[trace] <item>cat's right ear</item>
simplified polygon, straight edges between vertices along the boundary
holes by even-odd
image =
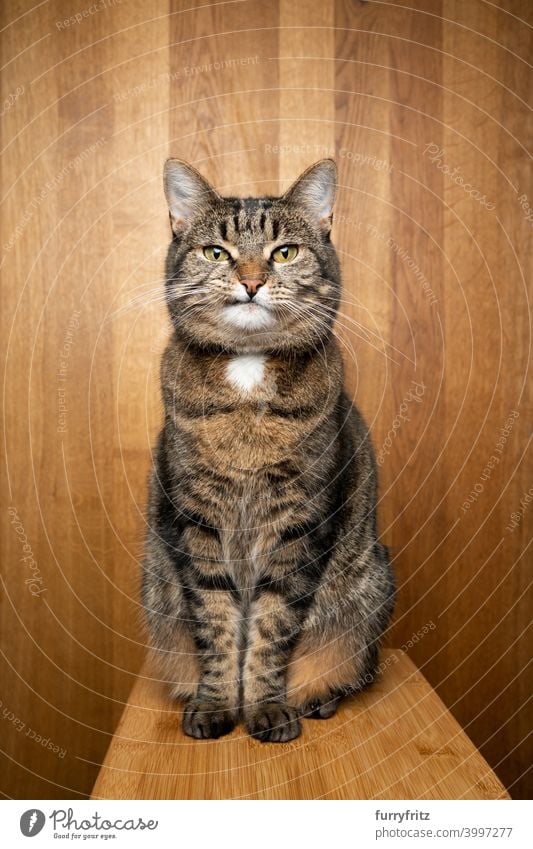
[[[206,180],[191,166],[181,160],[169,158],[165,163],[164,170],[164,188],[169,210],[172,229],[176,235],[181,234],[191,219],[220,197]]]

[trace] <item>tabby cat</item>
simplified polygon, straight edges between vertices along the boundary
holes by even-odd
[[[142,592],[153,647],[175,698],[184,700],[183,731],[195,738],[217,738],[231,731],[241,719],[251,735],[261,741],[285,742],[299,735],[302,717],[332,717],[341,698],[367,686],[376,675],[379,640],[391,617],[395,586],[386,547],[376,540],[376,467],[367,427],[343,388],[343,367],[333,328],[341,287],[339,264],[330,236],[337,172],[333,160],[324,160],[309,168],[282,197],[241,198],[220,196],[193,167],[173,158],[165,164],[164,181],[173,234],[166,262],[166,298],[174,332],[162,359],[161,380],[166,417],[157,445],[149,495],[148,528]]]

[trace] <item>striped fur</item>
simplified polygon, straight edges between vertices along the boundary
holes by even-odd
[[[161,377],[166,419],[158,442],[150,488],[147,538],[142,593],[154,651],[175,697],[184,699],[183,730],[193,737],[217,737],[230,731],[241,718],[255,738],[276,743],[297,737],[303,716],[325,718],[333,713],[340,698],[364,688],[375,677],[379,641],[393,611],[394,583],[387,550],[376,538],[376,467],[365,422],[344,392],[342,362],[332,329],[340,293],[340,271],[329,233],[335,186],[335,166],[329,159],[308,170],[282,198],[221,198],[191,167],[172,159],[166,166],[166,187],[174,235],[167,258],[167,299],[174,332],[162,359]],[[288,264],[276,265],[271,256],[277,245],[298,245],[298,257]],[[229,253],[225,262],[208,262],[201,251],[207,245],[219,245]],[[252,301],[246,294],[249,280],[260,285]]]

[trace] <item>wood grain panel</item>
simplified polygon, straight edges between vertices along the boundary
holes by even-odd
[[[525,190],[527,131],[527,93],[516,75],[530,42],[527,29],[497,8],[480,15],[480,4],[418,4],[408,13],[404,4],[337,4],[337,56],[341,57],[337,114],[344,117],[339,145],[361,148],[379,125],[379,98],[388,98],[390,182],[384,198],[393,213],[388,219],[380,199],[366,198],[366,219],[375,223],[368,237],[359,241],[360,257],[378,240],[372,272],[378,269],[391,288],[385,298],[368,273],[366,287],[353,280],[373,315],[384,315],[373,301],[386,302],[384,337],[405,355],[397,364],[365,352],[366,377],[362,368],[356,394],[371,421],[378,451],[393,434],[381,468],[382,526],[393,553],[400,586],[397,617],[389,639],[396,645],[414,639],[413,657],[516,795],[524,795],[531,754],[526,740],[532,717],[527,709],[527,574],[524,559],[530,538],[527,517],[515,531],[505,528],[528,488],[523,476],[530,429],[528,388],[529,314],[523,276],[531,257],[530,231],[516,199]],[[413,380],[425,386],[419,403],[406,401]],[[350,126],[358,107],[373,130]],[[364,65],[352,78],[351,89],[362,94],[350,98],[349,64]],[[501,432],[514,409],[520,413],[508,436]],[[415,635],[428,621],[437,624],[422,640]],[[364,181],[364,169],[358,168],[359,184]],[[512,115],[512,130],[503,116]],[[388,66],[388,95],[384,66]],[[466,188],[453,179],[460,175]]]
[[[172,14],[170,64],[173,74],[184,74],[183,84],[170,89],[169,134],[169,154],[194,163],[221,191],[231,194],[276,193],[278,189],[278,157],[269,150],[279,144],[278,51],[279,9],[277,3],[262,4],[254,2],[217,4],[200,8],[191,16]],[[174,12],[181,7],[179,2],[173,6]]]
[[[5,369],[1,633],[2,649],[2,793],[19,798],[87,796],[146,650],[138,591],[146,475],[161,414],[157,367],[169,330],[161,295],[168,226],[161,185],[161,164],[168,154],[190,160],[226,193],[276,193],[316,159],[335,151],[341,179],[333,233],[343,263],[345,294],[337,330],[345,355],[347,385],[369,422],[380,463],[380,526],[394,558],[400,593],[389,645],[403,645],[514,796],[531,794],[527,665],[529,660],[531,486],[529,456],[532,411],[530,370],[531,188],[530,133],[532,29],[531,4],[448,0],[290,1],[115,3],[78,18],[58,0],[34,7],[26,0],[2,4],[2,198],[3,354]]]
[[[334,114],[335,110],[333,94],[334,80],[334,3],[330,1],[317,4],[309,0],[296,4],[286,0],[282,0],[280,10],[279,64],[280,70],[280,177],[282,190],[288,187],[304,169],[317,160],[335,155],[334,138]]]
[[[153,324],[140,310],[131,312],[128,324],[112,315],[118,306],[127,302],[141,281],[160,279],[166,221],[161,214],[160,169],[167,135],[168,87],[159,91],[159,111],[143,120],[140,96],[121,99],[124,90],[168,69],[168,15],[149,24],[141,4],[107,9],[65,27],[64,3],[33,11],[6,32],[14,60],[3,91],[23,84],[25,91],[5,116],[4,192],[8,195],[2,244],[6,245],[14,232],[17,240],[3,255],[7,327],[6,440],[11,504],[22,525],[7,524],[4,536],[7,590],[2,599],[3,703],[16,720],[2,723],[3,745],[7,760],[5,794],[23,798],[86,795],[96,772],[90,762],[102,758],[143,653],[144,643],[136,623],[141,512],[149,452],[143,421],[145,373],[152,363],[145,353]],[[30,566],[21,564],[16,528],[23,531],[42,581],[43,592],[33,598],[25,582]],[[17,58],[17,51],[41,39],[35,48]],[[134,57],[148,54],[140,75]],[[143,354],[138,355],[142,323]],[[123,464],[123,447],[132,452]]]

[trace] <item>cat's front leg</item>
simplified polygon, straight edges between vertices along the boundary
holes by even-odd
[[[299,712],[287,703],[286,692],[287,665],[300,631],[303,614],[300,608],[293,606],[282,592],[270,590],[266,586],[258,588],[250,613],[248,643],[243,670],[243,710],[245,723],[248,731],[253,737],[263,742],[285,742],[298,736],[300,732]]]
[[[230,585],[231,579],[213,570],[208,572],[196,570],[188,579],[188,585],[184,590],[189,618],[189,623],[196,648],[200,674],[197,693],[186,702],[183,714],[183,730],[187,735],[197,738],[217,738],[230,732],[238,722],[239,652],[239,633],[240,621],[238,595],[235,587]]]

